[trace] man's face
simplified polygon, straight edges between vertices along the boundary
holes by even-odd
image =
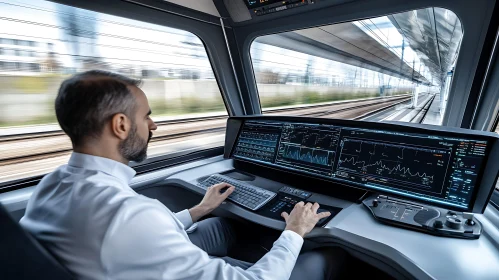
[[[130,161],[141,162],[147,158],[147,147],[152,135],[152,131],[157,129],[157,127],[150,117],[151,112],[147,98],[143,92],[138,87],[132,87],[131,90],[136,99],[136,113],[133,120],[131,120],[132,124],[128,137],[120,143],[119,148],[121,155],[126,159]]]

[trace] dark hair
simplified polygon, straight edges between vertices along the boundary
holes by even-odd
[[[99,137],[105,124],[117,113],[122,113],[133,120],[135,112],[135,98],[129,88],[131,86],[140,87],[141,81],[110,72],[97,70],[92,70],[83,73],[77,74],[66,80],[61,85],[55,103],[55,108],[56,114],[59,124],[63,130],[70,138],[74,146],[79,146],[86,137]]]

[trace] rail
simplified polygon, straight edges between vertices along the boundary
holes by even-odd
[[[24,140],[40,138],[58,136],[66,135],[63,131],[59,129],[59,130],[46,131],[40,132],[34,132],[22,134],[0,135],[0,143],[4,142]],[[202,121],[211,120],[224,119],[228,117],[227,115],[216,115],[218,116],[202,117],[198,117],[190,118],[175,120],[169,120],[159,121],[155,123],[159,126],[177,124],[190,123]]]
[[[418,113],[409,121],[412,123],[420,123],[423,121],[427,114],[432,103],[435,98],[436,95],[433,95],[432,97],[428,99],[428,100]]]

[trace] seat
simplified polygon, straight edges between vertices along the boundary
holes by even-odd
[[[29,233],[22,228],[19,223],[12,218],[4,207],[0,204],[0,279],[6,280],[15,279],[48,279],[57,280],[74,279],[71,275],[43,246]]]

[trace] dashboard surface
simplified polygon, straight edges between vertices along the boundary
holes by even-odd
[[[496,279],[499,274],[499,251],[493,239],[487,232],[478,239],[474,240],[467,240],[434,236],[406,229],[394,227],[380,223],[373,218],[368,209],[361,204],[318,193],[313,193],[311,199],[319,203],[344,208],[322,228],[316,228],[305,237],[326,244],[340,244],[354,255],[379,267],[388,267],[386,271],[394,276],[409,279]],[[202,195],[206,191],[197,185],[198,179],[212,174],[230,171],[234,169],[234,160],[228,159],[222,159],[218,161],[183,171],[170,176],[158,185],[173,185],[181,187]],[[285,223],[281,220],[277,220],[263,216],[230,202],[221,205],[221,209],[252,222],[280,230],[284,229]],[[268,179],[256,175],[250,183],[275,192],[286,184]],[[485,219],[482,215],[476,215],[479,220]]]

